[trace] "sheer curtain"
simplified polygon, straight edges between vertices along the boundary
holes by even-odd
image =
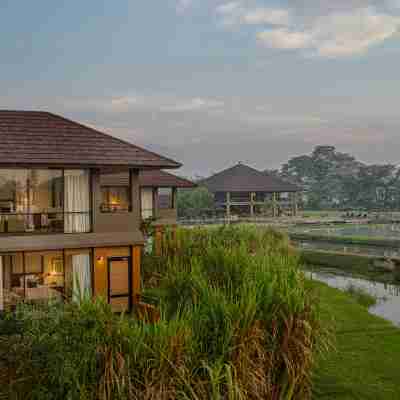
[[[151,188],[143,188],[141,192],[141,200],[142,218],[145,219],[153,217],[153,189]]]
[[[90,210],[89,171],[73,170],[67,171],[66,169],[64,179],[64,233],[82,233],[90,231]]]
[[[87,254],[81,254],[77,255],[73,255],[72,258],[73,280],[72,300],[78,303],[84,298],[90,296],[91,292],[91,279],[90,256]]]

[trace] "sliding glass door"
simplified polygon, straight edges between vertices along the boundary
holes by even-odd
[[[0,233],[83,233],[91,231],[90,216],[91,211],[90,202],[90,172],[86,170],[36,169],[0,169]]]

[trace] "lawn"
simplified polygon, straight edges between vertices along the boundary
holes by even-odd
[[[320,360],[316,369],[314,399],[335,399],[342,400],[346,399],[400,400],[400,370],[399,366],[400,354],[400,330],[385,320],[369,314],[366,308],[360,305],[348,295],[340,291],[319,283],[313,283],[317,288],[320,294],[323,320],[334,327],[335,337],[335,351],[331,351],[329,355]]]

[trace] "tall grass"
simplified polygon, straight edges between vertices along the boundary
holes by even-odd
[[[163,245],[163,257],[146,256],[144,282],[159,299],[162,320],[156,324],[146,324],[130,316],[115,316],[105,302],[100,299],[91,302],[84,299],[81,304],[51,305],[39,309],[24,306],[2,326],[15,326],[0,337],[0,367],[7,377],[7,384],[0,385],[0,391],[8,390],[9,398],[40,399],[227,399],[308,399],[311,392],[311,372],[315,355],[321,342],[317,303],[305,286],[303,276],[298,267],[298,259],[290,250],[286,237],[274,231],[237,227],[232,228],[180,230],[174,235],[167,235]]]

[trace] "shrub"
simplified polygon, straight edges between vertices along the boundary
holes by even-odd
[[[321,343],[317,304],[306,287],[303,276],[298,267],[298,260],[287,245],[287,238],[274,231],[239,227],[235,228],[179,230],[175,237],[167,235],[162,257],[145,256],[144,265],[154,270],[145,272],[145,284],[151,281],[151,289],[158,293],[161,312],[161,321],[153,325],[144,323],[130,316],[115,316],[104,300],[83,301],[81,305],[49,305],[40,307],[22,306],[15,315],[8,317],[12,328],[0,339],[1,363],[0,368],[8,378],[7,385],[0,386],[0,391],[7,388],[9,397],[19,399],[183,399],[308,399],[311,392],[311,372],[316,351]],[[151,280],[154,273],[158,274],[156,280]]]

